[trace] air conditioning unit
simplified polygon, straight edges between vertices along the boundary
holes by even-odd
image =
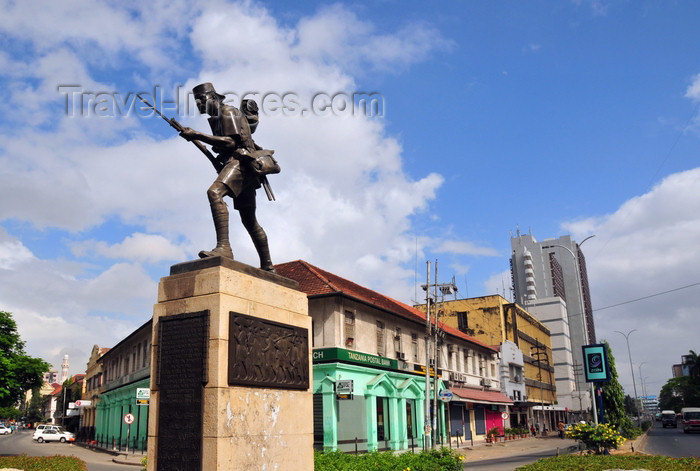
[[[397,359],[401,360],[405,360],[406,358],[406,356],[404,352],[396,352],[396,355]]]
[[[527,395],[523,395],[523,401],[527,401],[528,400],[528,396]]]
[[[510,400],[513,400],[514,402],[515,398],[512,394],[510,397],[509,395]]]
[[[487,387],[491,387],[491,379],[486,378],[482,378],[480,382],[482,386]]]

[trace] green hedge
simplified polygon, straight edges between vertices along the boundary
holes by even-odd
[[[557,457],[545,458],[529,465],[519,467],[516,471],[602,471],[616,469],[659,471],[700,471],[700,458],[672,458],[664,456],[635,455],[564,455]]]
[[[442,448],[438,450],[423,451],[416,453],[407,452],[396,454],[392,452],[373,452],[354,455],[341,452],[315,452],[314,461],[314,471],[462,471],[464,457],[450,449]]]
[[[24,455],[18,456],[8,456],[0,457],[0,468],[11,468],[20,469],[26,471],[87,471],[87,464],[83,461],[73,456],[62,456],[32,457]]]

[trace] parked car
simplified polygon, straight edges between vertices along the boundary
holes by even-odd
[[[71,442],[75,441],[75,435],[62,428],[58,429],[50,428],[46,428],[42,430],[35,433],[33,437],[37,442],[42,443],[40,442],[58,441],[63,443],[66,442]]]
[[[41,424],[36,426],[36,431],[41,431],[47,428],[59,429],[60,427],[60,426],[48,424]]]
[[[0,425],[0,435],[6,435],[12,433],[12,430],[9,428],[3,425]]]

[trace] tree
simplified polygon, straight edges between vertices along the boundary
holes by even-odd
[[[695,397],[700,397],[696,388],[693,387],[690,376],[682,376],[669,379],[666,384],[662,387],[659,397],[659,406],[661,410],[672,410],[679,412],[681,408],[686,407],[686,405],[693,405],[697,402],[692,399]]]
[[[630,416],[635,416],[639,415],[638,406],[634,399],[630,396],[629,395],[625,395],[624,399],[625,409],[626,414]]]
[[[689,375],[671,378],[667,382],[661,389],[659,400],[659,405],[662,410],[673,410],[677,412],[684,407],[693,407],[700,403],[700,363],[695,352],[691,349],[688,355],[684,357],[684,365],[689,367]]]
[[[44,414],[46,403],[51,400],[49,396],[40,396],[40,388],[34,388],[32,391],[32,395],[28,405],[27,406],[25,412],[25,420],[30,423],[43,422],[47,420]]]
[[[12,407],[18,405],[27,391],[42,385],[43,381],[43,373],[49,370],[50,365],[42,359],[34,358],[27,355],[24,350],[25,345],[18,334],[16,323],[9,312],[0,311],[0,407]]]
[[[690,377],[700,385],[700,362],[698,362],[698,356],[693,350],[689,350],[689,355],[685,357],[685,364],[689,367],[689,371]]]
[[[607,351],[610,374],[610,382],[602,384],[602,399],[605,422],[615,426],[622,435],[627,438],[634,435],[633,430],[634,427],[631,420],[625,411],[625,395],[624,390],[618,380],[618,375],[616,370],[615,361],[612,351],[608,343],[605,342]]]

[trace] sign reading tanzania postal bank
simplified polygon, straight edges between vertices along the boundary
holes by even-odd
[[[342,361],[377,367],[385,369],[398,369],[398,362],[397,360],[359,352],[338,348],[332,348],[318,349],[313,351],[313,363],[324,363],[336,361]]]

